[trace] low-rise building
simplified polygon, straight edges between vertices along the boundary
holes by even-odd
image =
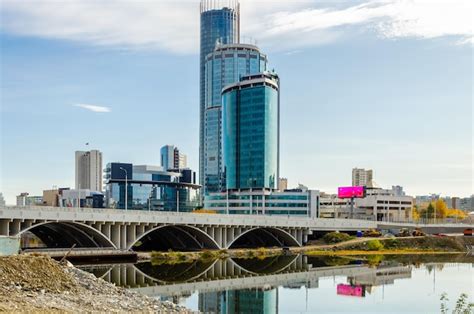
[[[16,197],[16,205],[19,206],[36,206],[43,205],[43,197],[41,196],[30,196],[29,193],[25,192],[22,193]]]
[[[298,189],[281,191],[266,189],[239,189],[237,190],[228,190],[224,192],[209,193],[204,199],[204,208],[218,213],[229,214],[246,214],[269,215],[304,216],[315,218],[319,216],[319,191]]]
[[[365,198],[356,198],[351,207],[351,199],[339,199],[336,195],[332,195],[322,194],[320,200],[320,216],[323,218],[351,218],[385,221],[407,221],[411,215],[411,210],[413,206],[413,197],[404,195],[398,195],[400,191],[395,189],[367,188],[367,192]]]
[[[99,191],[92,191],[88,189],[68,189],[66,190],[62,190],[60,196],[59,194],[58,203],[59,207],[74,207],[97,208],[104,208],[104,194]]]

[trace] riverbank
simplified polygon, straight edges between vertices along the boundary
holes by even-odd
[[[59,312],[63,313],[84,312],[130,312],[153,313],[190,313],[192,312],[171,302],[162,302],[117,286],[95,277],[94,275],[78,269],[70,264],[61,264],[44,255],[26,255],[20,255],[0,257],[0,311],[15,312]]]
[[[217,259],[236,258],[241,259],[258,258],[263,259],[269,257],[287,254],[324,255],[334,256],[367,255],[394,255],[439,254],[456,254],[467,252],[466,246],[470,245],[474,245],[474,238],[462,237],[447,237],[424,236],[420,237],[380,238],[358,238],[338,243],[330,244],[311,245],[300,247],[291,247],[286,250],[278,248],[237,249],[221,250],[207,250],[199,252],[139,252],[138,256],[140,260],[151,260],[153,264],[157,265],[162,264],[171,264],[186,263],[197,260]]]

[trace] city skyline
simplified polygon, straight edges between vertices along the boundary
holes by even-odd
[[[326,192],[335,192],[337,186],[350,183],[350,170],[355,167],[375,169],[379,186],[403,185],[410,195],[437,193],[460,197],[472,194],[472,129],[472,69],[472,36],[459,30],[459,23],[451,24],[450,33],[408,34],[385,38],[364,30],[374,20],[388,15],[386,6],[341,4],[326,8],[312,6],[310,2],[299,2],[295,5],[280,3],[266,14],[275,14],[266,32],[259,32],[251,22],[243,33],[262,38],[259,44],[266,53],[271,53],[271,63],[282,77],[281,126],[281,176],[289,178],[290,187],[301,183]],[[35,28],[35,33],[23,31],[10,21],[11,15],[23,18],[31,15],[40,27],[44,14],[6,0],[6,21],[2,22],[2,150],[1,189],[8,203],[13,203],[14,196],[24,191],[34,195],[53,186],[74,186],[74,160],[72,152],[84,149],[83,143],[92,142],[91,147],[104,152],[104,163],[116,161],[159,165],[159,148],[166,143],[174,143],[188,153],[190,168],[198,169],[199,92],[198,71],[199,60],[197,51],[176,51],[176,38],[171,38],[171,47],[136,48],[124,39],[113,43],[98,43],[86,38],[77,38],[66,26],[64,34],[56,34],[54,26],[47,34],[42,27]],[[292,47],[275,47],[272,32],[292,32],[297,31],[321,38],[330,35],[313,33],[323,30],[341,37],[324,42],[296,44]],[[354,13],[361,21],[323,27],[295,22],[295,18],[309,15],[327,21],[331,18],[327,11],[336,15]],[[264,9],[261,3],[254,5],[242,0],[242,20],[252,19],[255,8]],[[198,17],[198,2],[182,4],[185,13],[191,6]],[[199,30],[197,26],[191,33],[198,36]],[[58,17],[51,24],[64,22]]]

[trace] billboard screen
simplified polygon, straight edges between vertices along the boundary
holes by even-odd
[[[338,190],[338,197],[341,198],[361,198],[365,197],[365,187],[363,186],[352,186],[350,187],[339,187]]]
[[[337,293],[338,295],[355,296],[360,297],[364,297],[365,295],[364,287],[360,285],[353,286],[345,284],[338,284],[337,287]]]

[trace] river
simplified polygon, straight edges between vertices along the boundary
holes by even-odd
[[[153,265],[150,261],[133,264],[97,265],[83,265],[79,268],[92,272],[98,277],[149,296],[178,303],[194,310],[212,313],[409,313],[440,313],[441,295],[447,293],[449,300],[446,304],[452,310],[455,306],[455,302],[462,293],[468,294],[471,302],[474,294],[473,282],[474,274],[474,257],[462,255],[414,256],[385,257],[379,256],[364,258],[311,257],[301,255],[297,256],[281,256],[263,259],[237,259],[197,261],[190,263]]]

